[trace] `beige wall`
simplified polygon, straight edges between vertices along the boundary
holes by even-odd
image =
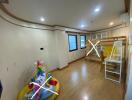
[[[56,53],[56,46],[54,45],[55,39],[55,33],[54,35],[53,31],[49,31],[34,29],[26,28],[18,26],[12,25],[5,21],[0,18],[0,78],[2,82],[4,90],[3,89],[2,99],[0,100],[16,100],[17,96],[17,94],[20,90],[25,84],[31,76],[32,72],[34,68],[33,65],[36,60],[40,59],[44,60],[45,64],[47,64],[49,70],[55,69],[58,65],[56,57],[57,57]],[[40,51],[41,46],[42,47],[45,49],[42,51]]]
[[[68,64],[68,42],[67,33],[66,35],[65,31],[57,30],[55,31],[56,39],[56,44],[58,59],[58,68],[60,68],[60,69],[67,66]]]

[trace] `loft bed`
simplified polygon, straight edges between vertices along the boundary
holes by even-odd
[[[124,61],[126,65],[126,61],[127,57],[126,54],[127,56],[126,51],[127,46],[126,42],[127,44],[127,40],[126,36],[121,36],[117,37],[113,37],[98,39],[94,39],[90,41],[94,44],[96,44],[98,40],[99,41],[101,42],[96,46],[96,48],[98,51],[100,55],[100,57],[97,56],[95,50],[92,51],[89,55],[84,58],[87,60],[96,61],[100,63],[101,65],[101,67],[100,69],[101,71],[104,65],[104,61],[106,57],[110,56],[113,45],[115,41],[122,41],[123,49],[123,57],[125,61]],[[86,52],[88,52],[92,47],[90,43],[88,41],[86,44]]]

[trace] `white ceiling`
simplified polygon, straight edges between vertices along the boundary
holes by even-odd
[[[121,24],[120,20],[120,16],[121,12],[123,12],[125,8],[124,5],[124,0],[9,0],[10,2],[10,3],[5,5],[8,10],[12,13],[18,17],[31,21],[36,22],[52,25],[59,25],[68,26],[68,27],[83,29],[79,26],[81,26],[81,24],[83,24],[87,27],[83,28],[84,29],[89,30],[95,30],[111,27],[107,24],[112,21],[116,24],[115,25]],[[95,8],[99,8],[98,7],[101,9],[100,12],[95,13],[94,10]],[[41,15],[43,17],[45,17],[45,22],[41,22],[40,19]]]

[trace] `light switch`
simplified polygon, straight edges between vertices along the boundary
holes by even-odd
[[[2,94],[3,89],[2,84],[0,79],[0,99]]]

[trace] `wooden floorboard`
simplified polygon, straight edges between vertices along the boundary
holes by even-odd
[[[104,71],[100,72],[100,64],[96,62],[85,61],[87,60],[83,59],[81,59],[83,60],[80,60],[70,64],[69,65],[68,67],[62,70],[57,70],[53,72],[52,71],[53,76],[57,78],[59,80],[60,84],[60,94],[57,100],[122,100],[122,90],[121,85],[118,84],[111,81],[107,80],[104,79]]]

